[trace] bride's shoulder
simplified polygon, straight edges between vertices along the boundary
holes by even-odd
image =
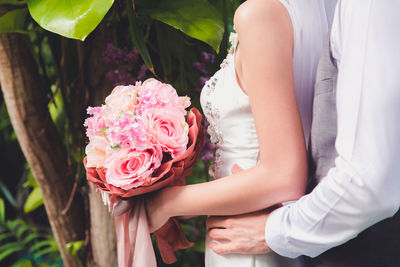
[[[289,25],[291,21],[290,17],[285,7],[280,0],[247,0],[237,8],[235,12],[234,19],[234,23],[237,30],[240,31],[240,29],[246,30],[254,28],[263,27],[266,25],[273,23],[274,25],[279,24],[285,24]]]

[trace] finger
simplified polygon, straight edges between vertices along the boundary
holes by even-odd
[[[224,216],[209,216],[206,221],[206,224],[208,228],[223,228],[224,222],[225,219],[226,221],[226,217]]]
[[[226,254],[235,253],[237,252],[237,249],[233,242],[223,243],[211,242],[209,245],[210,248],[216,253],[222,255]]]
[[[232,174],[235,174],[241,172],[243,170],[238,164],[234,164],[231,169]]]
[[[210,229],[207,232],[208,237],[212,239],[212,240],[219,241],[230,241],[229,237],[228,232],[226,229],[214,228]]]

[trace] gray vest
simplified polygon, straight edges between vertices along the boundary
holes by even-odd
[[[335,143],[337,132],[336,92],[337,78],[338,70],[330,51],[330,43],[328,40],[322,50],[317,71],[314,95],[313,110],[313,118],[311,132],[310,148],[309,150],[312,155],[311,166],[314,171],[313,179],[318,183],[325,176],[330,168],[334,165],[334,161],[337,156],[337,153],[335,147]]]
[[[337,133],[336,90],[338,70],[330,51],[330,42],[326,42],[326,44],[322,51],[317,71],[313,109],[313,118],[309,151],[311,152],[310,161],[310,182],[309,190],[324,177],[325,177],[330,168],[335,166],[334,160],[337,156],[335,145],[335,141]],[[357,237],[342,245],[331,249],[313,259],[305,257],[306,267],[313,267],[400,267],[400,211],[393,217],[382,221],[360,233]]]

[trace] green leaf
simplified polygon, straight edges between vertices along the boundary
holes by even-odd
[[[111,7],[114,1],[112,0],[71,0],[67,1],[63,0],[27,0],[29,11],[34,20],[42,27],[47,30],[69,38],[84,40],[97,26],[101,21]]]
[[[14,220],[10,221],[6,221],[6,224],[8,228],[12,231],[15,231],[16,227],[20,224],[19,223],[17,220]]]
[[[206,0],[165,0],[154,2],[156,6],[149,7],[145,7],[139,11],[141,14],[145,14],[155,19],[177,28],[186,34],[192,37],[200,40],[210,45],[218,52],[220,44],[221,43],[224,31],[224,25],[221,13]]]
[[[105,127],[98,132],[103,133],[105,134],[106,132],[109,128],[109,127]]]
[[[23,247],[18,243],[16,242],[11,242],[13,243],[8,243],[4,245],[0,246],[0,261],[7,257],[8,256],[16,252],[23,251]]]
[[[45,241],[41,241],[36,243],[32,246],[30,247],[28,251],[32,253],[33,252],[38,250],[46,246],[53,246],[54,241],[50,240],[43,240]]]
[[[28,12],[29,11],[25,8],[21,9],[16,9],[8,12],[2,16],[0,18],[0,34],[14,32],[25,33],[24,28],[26,16]]]
[[[165,45],[170,39],[170,31],[167,30],[169,26],[163,23],[157,22],[155,25],[157,36],[156,34],[158,47],[159,57],[160,61],[163,72],[164,77],[163,77],[165,81],[168,81],[168,79],[172,72],[172,58],[171,51],[169,50],[167,45]]]
[[[29,227],[25,224],[21,224],[17,230],[16,233],[16,237],[17,235],[18,240],[21,239],[22,235],[26,232],[29,231]]]
[[[131,39],[134,46],[138,49],[139,53],[143,60],[147,68],[154,72],[152,61],[148,50],[146,46],[146,42],[145,41],[144,36],[139,27],[138,20],[135,13],[134,13],[131,1],[127,1],[127,9],[129,25],[129,28],[128,28]]]
[[[111,146],[112,151],[113,150],[116,150],[120,148],[120,145],[115,145],[117,146]]]
[[[40,237],[41,235],[38,233],[30,233],[30,234],[26,236],[23,240],[23,243],[26,244],[27,244],[33,240]]]
[[[58,253],[58,249],[57,249],[53,247],[49,247],[47,248],[46,248],[35,253],[34,256],[35,258],[39,258],[44,255],[47,254],[54,253]]]
[[[39,187],[35,187],[26,200],[24,206],[24,212],[27,213],[28,213],[36,209],[42,205],[43,203],[43,196],[40,188]]]
[[[14,236],[12,233],[9,232],[7,233],[0,234],[0,242],[3,241],[3,240]]]
[[[17,205],[16,201],[9,190],[8,189],[6,185],[1,181],[0,182],[0,190],[8,201],[13,207],[17,207]]]
[[[48,105],[49,110],[51,117],[54,122],[56,122],[59,117],[63,115],[62,114],[64,110],[63,105],[64,107],[63,99],[62,95],[61,90],[56,91],[56,87],[53,85],[51,89],[53,94],[53,101],[51,101]]]
[[[84,243],[84,241],[83,240],[80,240],[76,241],[70,242],[66,244],[66,249],[68,253],[74,256],[78,254],[77,253],[82,247]]]
[[[12,265],[11,267],[33,267],[32,262],[30,260],[26,260],[22,259],[24,260],[20,260]]]
[[[0,199],[0,222],[3,222],[4,224],[5,220],[5,204],[3,199],[1,197]]]
[[[37,183],[33,175],[33,173],[30,169],[29,172],[27,176],[26,182],[22,185],[25,187],[29,187],[30,186],[36,188],[34,187],[38,187]]]

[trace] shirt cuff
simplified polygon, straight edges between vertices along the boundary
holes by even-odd
[[[286,205],[273,211],[269,216],[266,223],[265,228],[265,239],[267,244],[273,251],[282,256],[290,258],[295,258],[301,255],[301,254],[295,252],[293,248],[290,246],[285,233],[284,225],[285,218],[286,218],[290,208],[290,205]]]

